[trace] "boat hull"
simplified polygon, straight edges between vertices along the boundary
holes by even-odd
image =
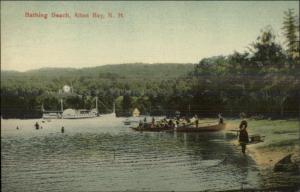
[[[198,128],[194,126],[186,126],[175,128],[168,128],[152,127],[154,128],[148,127],[143,128],[135,127],[131,127],[132,129],[136,131],[139,131],[144,132],[142,131],[151,132],[160,132],[165,131],[169,132],[173,131],[178,132],[212,132],[219,131],[223,130],[226,126],[226,125],[224,122],[223,124],[219,124],[204,126],[198,127]]]
[[[160,128],[156,127],[152,128],[148,127],[146,128],[132,127],[130,128],[133,129],[133,130],[143,132],[143,131],[148,132],[156,132],[169,131],[173,131],[173,128]]]
[[[98,116],[63,116],[62,119],[84,119],[91,118],[95,118]]]
[[[176,132],[211,132],[220,131],[224,129],[225,129],[226,125],[224,122],[223,124],[219,124],[204,126],[198,127],[198,128],[194,126],[190,126],[182,127],[176,129]]]

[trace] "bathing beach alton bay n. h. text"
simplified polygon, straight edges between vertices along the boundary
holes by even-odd
[[[82,18],[89,19],[89,18],[94,19],[111,19],[118,18],[120,19],[125,17],[125,14],[122,12],[95,12],[97,11],[88,13],[84,12],[73,12],[75,13],[65,12],[61,13],[57,12],[53,12],[49,13],[45,12],[28,12],[30,11],[26,12],[25,11],[24,16],[25,18],[34,19],[38,18],[45,19],[51,18],[56,19],[67,19],[78,18],[78,19]]]

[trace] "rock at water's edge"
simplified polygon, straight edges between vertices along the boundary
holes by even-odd
[[[292,159],[291,158],[292,154],[290,154],[286,156],[280,160],[276,163],[273,170],[276,172],[289,172],[298,173],[299,171],[298,165],[290,160]]]

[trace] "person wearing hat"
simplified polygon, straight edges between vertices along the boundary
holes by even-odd
[[[242,153],[245,154],[246,146],[249,141],[249,138],[247,130],[248,124],[249,123],[245,120],[244,115],[241,115],[241,118],[243,118],[239,126],[239,142],[242,148]]]

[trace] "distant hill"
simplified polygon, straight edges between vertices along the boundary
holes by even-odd
[[[74,77],[83,76],[96,77],[114,76],[117,78],[161,78],[166,79],[179,77],[187,74],[194,69],[194,64],[152,64],[137,63],[133,64],[120,64],[108,65],[78,69],[74,68],[43,68],[34,70],[30,70],[25,72],[9,71],[1,71],[1,79],[5,79],[7,77],[25,77],[23,76],[32,77],[44,77],[50,79],[60,77]]]

